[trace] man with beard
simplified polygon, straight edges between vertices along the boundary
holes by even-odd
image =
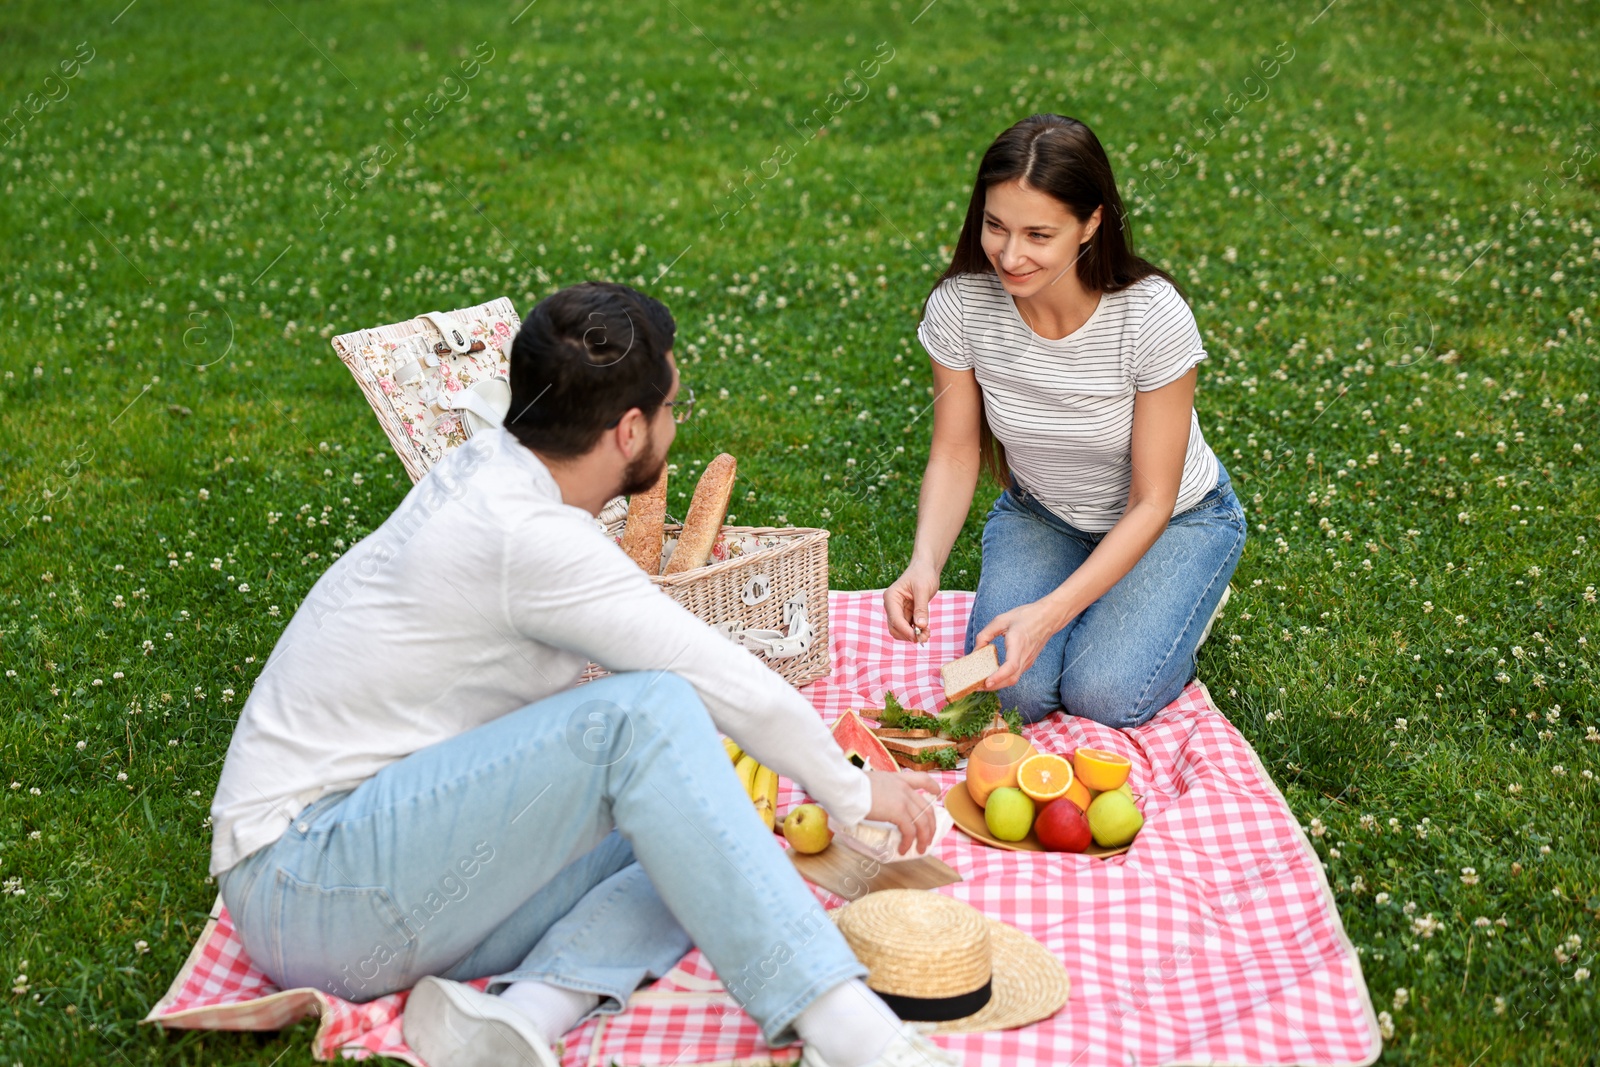
[[[722,975],[759,971],[762,981],[737,983],[741,1001],[774,1047],[805,1039],[808,1062],[830,1067],[949,1060],[862,984],[863,968],[756,815],[721,746],[718,730],[803,787],[846,826],[868,817],[895,822],[909,847],[926,848],[935,828],[928,775],[867,775],[847,762],[810,704],[776,674],[662,593],[594,521],[606,501],[653,486],[688,404],[671,351],[676,326],[664,305],[623,285],[589,282],[550,295],[524,321],[511,349],[511,406],[502,428],[477,432],[423,477],[389,519],[335,562],[315,585],[283,633],[240,714],[213,802],[212,872],[250,959],[282,988],[315,987],[358,1003],[409,988],[404,1036],[432,1067],[555,1063],[551,1045],[588,1016],[621,1010],[635,987],[667,970],[695,943]],[[589,659],[616,673],[575,686]]]

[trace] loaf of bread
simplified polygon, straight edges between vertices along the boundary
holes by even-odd
[[[971,653],[943,666],[941,672],[947,700],[955,701],[977,690],[988,678],[999,670],[996,646],[990,643],[975,650]]]
[[[666,574],[683,573],[705,564],[720,532],[731,497],[736,470],[736,461],[732,455],[723,452],[708,464],[699,479],[677,543],[665,569]]]
[[[661,472],[655,484],[649,490],[630,497],[621,544],[622,549],[650,575],[660,574],[667,498],[667,469],[664,463]]]

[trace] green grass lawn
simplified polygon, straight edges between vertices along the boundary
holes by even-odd
[[[640,284],[676,312],[683,377],[701,401],[673,456],[685,470],[725,449],[740,458],[737,522],[828,526],[835,588],[881,588],[907,561],[930,428],[928,362],[914,339],[918,307],[952,246],[978,154],[1004,126],[1037,110],[1082,117],[1108,146],[1144,252],[1186,285],[1209,348],[1197,404],[1252,522],[1232,601],[1201,656],[1201,677],[1258,751],[1322,854],[1389,1038],[1386,1064],[1593,1063],[1600,868],[1596,802],[1600,375],[1596,338],[1596,21],[1593,3],[1182,3],[704,3],[244,4],[54,4],[8,3],[0,43],[4,354],[0,354],[0,997],[0,1064],[309,1063],[309,1024],[275,1035],[180,1033],[135,1026],[181,964],[210,907],[208,807],[237,711],[290,613],[327,563],[382,520],[409,485],[329,336],[506,294],[523,313],[552,289],[591,276]],[[975,587],[986,484],[943,578],[950,589]]]

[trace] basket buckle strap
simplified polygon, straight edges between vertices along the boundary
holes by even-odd
[[[444,312],[430,311],[416,317],[427,321],[437,330],[451,351],[458,354],[464,354],[472,350],[472,340],[466,331]]]
[[[715,629],[750,651],[761,652],[772,658],[788,658],[799,655],[808,650],[815,635],[815,630],[808,617],[806,606],[806,595],[802,588],[784,604],[784,618],[788,633],[766,629],[742,629],[736,620],[728,620],[716,625]]]

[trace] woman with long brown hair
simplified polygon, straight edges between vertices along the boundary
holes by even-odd
[[[970,507],[981,468],[1006,485],[985,519],[981,575],[965,638],[966,651],[995,641],[1002,667],[985,685],[1031,722],[1059,709],[1119,728],[1140,726],[1179,694],[1194,675],[1195,653],[1224,597],[1245,540],[1246,522],[1225,470],[1203,438],[1194,407],[1197,364],[1206,355],[1194,317],[1172,278],[1134,253],[1109,161],[1093,131],[1075,119],[1040,113],[1003,132],[983,156],[952,262],[927,299],[917,335],[931,358],[936,398],[933,441],[922,485],[913,559],[884,597],[891,631],[904,640],[927,640],[927,606]]]

